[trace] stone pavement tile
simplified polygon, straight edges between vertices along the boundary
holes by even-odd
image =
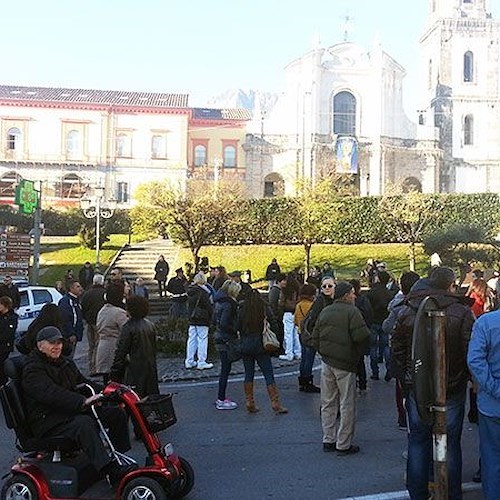
[[[160,382],[188,381],[209,379],[218,377],[219,373],[220,362],[216,359],[208,359],[207,361],[213,363],[214,367],[208,370],[186,369],[184,365],[184,358],[172,357],[166,357],[159,353],[157,357],[158,375]],[[77,344],[74,360],[80,370],[84,375],[88,375],[88,365],[87,361],[88,343],[85,334],[83,340]],[[277,357],[273,359],[273,368],[278,373],[281,371],[294,371],[298,370],[300,363],[299,359],[289,362],[279,360]],[[240,375],[244,374],[244,370],[242,360],[233,363],[231,375]],[[260,368],[256,365],[256,373],[260,373]]]

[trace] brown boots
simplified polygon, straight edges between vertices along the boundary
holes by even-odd
[[[271,405],[273,410],[278,414],[283,414],[288,413],[288,410],[282,406],[280,401],[279,396],[278,390],[276,384],[272,384],[267,386],[268,393],[271,401]]]
[[[271,401],[272,408],[276,414],[283,414],[288,413],[288,410],[282,406],[279,397],[277,386],[274,384],[267,386],[268,393]],[[255,413],[259,412],[259,408],[255,405],[254,394],[254,386],[253,382],[244,382],[244,388],[246,403],[246,408],[249,413]]]
[[[245,382],[244,385],[244,389],[246,401],[246,407],[248,412],[251,413],[256,413],[260,410],[259,409],[255,404],[254,395],[254,386],[253,382]]]

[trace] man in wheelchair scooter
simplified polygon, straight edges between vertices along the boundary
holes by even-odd
[[[77,385],[84,383],[95,385],[82,375],[72,360],[63,356],[63,336],[58,328],[50,326],[40,330],[37,335],[37,346],[30,354],[23,370],[22,385],[25,396],[26,413],[31,430],[36,438],[46,438],[52,436],[65,436],[73,441],[85,452],[94,468],[104,477],[108,476],[112,484],[117,482],[132,469],[130,465],[121,465],[108,454],[101,439],[96,422],[89,411],[90,406],[96,402],[99,396],[86,397],[77,391]],[[125,452],[131,448],[130,443],[127,416],[123,410],[116,406],[100,406],[97,411],[105,426],[109,428],[109,437],[118,451]]]

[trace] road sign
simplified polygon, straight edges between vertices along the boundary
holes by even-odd
[[[17,274],[21,271],[28,271],[31,254],[31,237],[27,234],[13,233],[5,232],[0,234],[0,274],[10,273]]]

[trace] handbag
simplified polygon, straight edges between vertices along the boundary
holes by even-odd
[[[263,348],[268,352],[274,352],[280,350],[280,343],[275,333],[271,329],[269,322],[265,316],[264,318],[264,322],[262,334]]]
[[[227,347],[227,351],[228,357],[229,362],[235,362],[241,359],[242,357],[241,346],[241,342],[239,338],[235,338],[229,340],[225,342]]]

